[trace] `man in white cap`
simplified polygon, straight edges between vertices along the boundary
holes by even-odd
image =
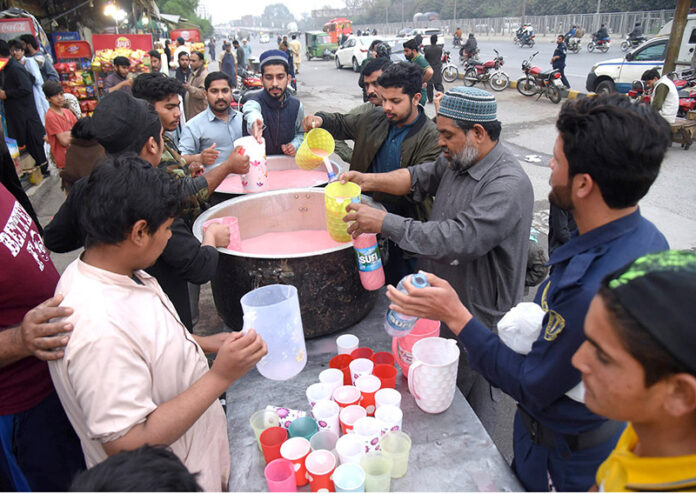
[[[501,125],[497,118],[497,105],[492,93],[476,88],[454,87],[445,94],[438,110],[437,125],[442,152],[435,161],[383,173],[362,173],[351,171],[341,175],[340,180],[358,183],[364,191],[379,191],[395,195],[409,195],[416,203],[428,195],[436,198],[428,221],[419,221],[389,213],[361,204],[350,204],[345,221],[354,221],[348,230],[354,237],[363,233],[381,233],[400,247],[420,256],[419,267],[449,281],[466,304],[492,327],[523,295],[529,236],[534,198],[531,182],[515,157],[499,140]],[[458,386],[490,433],[494,429],[497,415],[493,389],[483,377],[470,368],[466,352],[462,350],[459,362]],[[449,328],[443,325],[442,335],[455,339]]]

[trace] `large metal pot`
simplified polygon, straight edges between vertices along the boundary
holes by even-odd
[[[257,255],[221,248],[217,272],[212,282],[212,290],[217,311],[230,329],[240,329],[242,324],[242,312],[239,300],[247,292],[258,287],[276,283],[295,285],[298,290],[305,337],[311,338],[333,333],[357,323],[370,311],[376,301],[376,292],[365,291],[360,282],[352,244],[349,242],[333,248],[293,255]],[[306,230],[326,230],[324,189],[306,188],[250,194],[226,201],[204,212],[196,221],[193,228],[195,235],[202,240],[202,223],[217,217],[234,216],[238,218],[241,238],[245,239],[271,232]],[[363,196],[362,201],[376,205],[369,197]]]

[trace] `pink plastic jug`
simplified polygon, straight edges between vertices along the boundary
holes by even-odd
[[[403,376],[407,378],[409,371],[409,367],[413,360],[412,352],[412,348],[415,343],[423,338],[434,337],[438,337],[440,333],[440,321],[425,319],[422,318],[418,320],[413,329],[409,334],[400,338],[393,337],[392,342],[392,352],[396,362],[402,370]]]

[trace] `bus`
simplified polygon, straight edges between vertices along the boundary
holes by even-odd
[[[352,34],[352,26],[351,21],[345,18],[335,18],[324,24],[323,31],[329,34],[332,43],[339,43],[342,35],[344,34],[347,36]]]

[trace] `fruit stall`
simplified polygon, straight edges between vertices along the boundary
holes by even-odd
[[[124,56],[130,60],[130,73],[137,73],[150,72],[150,62],[148,52],[153,49],[152,35],[147,34],[95,34],[92,38],[92,43],[94,50],[94,57],[92,61],[92,68],[95,72],[99,96],[102,96],[104,79],[108,73],[113,71],[113,59],[118,56]]]

